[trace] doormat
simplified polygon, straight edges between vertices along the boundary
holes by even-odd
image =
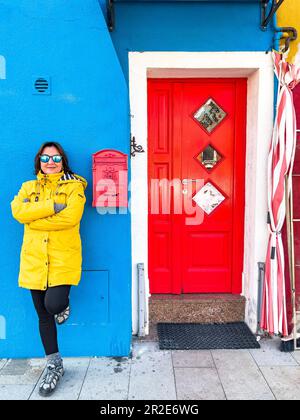
[[[158,323],[157,327],[159,342],[159,348],[163,350],[190,350],[229,349],[256,349],[261,348],[255,336],[244,322],[234,322],[236,323],[210,324],[188,323]]]

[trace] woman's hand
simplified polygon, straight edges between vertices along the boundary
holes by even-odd
[[[58,213],[63,210],[63,209],[67,207],[66,204],[64,204],[54,203],[54,209],[55,213]]]

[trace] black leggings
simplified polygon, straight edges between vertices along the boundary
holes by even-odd
[[[54,315],[59,313],[66,309],[69,304],[69,294],[71,286],[66,285],[48,288],[46,291],[35,290],[31,290],[32,297],[35,308],[39,318],[39,328],[41,339],[45,350],[46,356],[58,352],[57,331]]]

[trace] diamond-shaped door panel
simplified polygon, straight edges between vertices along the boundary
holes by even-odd
[[[210,214],[213,211],[225,200],[225,196],[213,185],[209,182],[208,182],[194,195],[193,200],[203,209],[206,214]]]
[[[198,162],[203,166],[204,166],[206,170],[211,171],[218,163],[223,157],[212,145],[208,145],[206,148],[195,157]]]
[[[206,103],[202,105],[194,115],[194,117],[200,124],[205,131],[209,134],[217,127],[226,116],[228,114],[211,98],[206,101]]]

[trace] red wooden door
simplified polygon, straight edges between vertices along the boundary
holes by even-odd
[[[149,79],[148,84],[148,165],[149,195],[148,208],[149,267],[150,293],[240,293],[242,280],[244,200],[246,85],[246,79]],[[165,181],[158,183],[164,179],[171,181],[172,187]],[[166,206],[166,199],[170,198],[170,207]]]

